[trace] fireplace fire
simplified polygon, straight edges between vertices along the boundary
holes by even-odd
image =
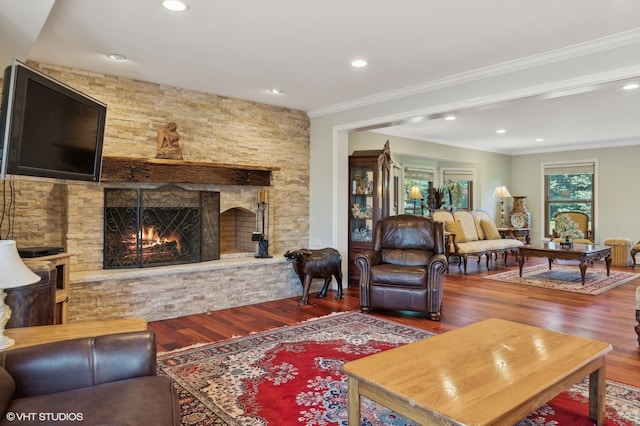
[[[132,234],[129,238],[124,237],[122,242],[127,248],[127,252],[131,255],[136,255],[139,242],[142,254],[147,259],[142,259],[142,263],[149,263],[149,261],[161,261],[159,262],[170,261],[178,257],[182,251],[180,243],[180,239],[179,235],[173,234],[169,237],[161,236],[154,226],[144,227],[138,234]]]
[[[206,191],[189,191],[176,186],[166,186],[156,189],[105,189],[104,269],[146,267],[206,261],[220,258],[219,223],[220,198],[218,192]]]

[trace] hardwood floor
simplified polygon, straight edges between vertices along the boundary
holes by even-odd
[[[635,292],[640,283],[640,278],[597,296],[581,295],[567,292],[514,285],[483,279],[487,274],[484,264],[479,267],[471,260],[469,266],[469,275],[465,276],[458,270],[456,265],[451,265],[451,272],[444,278],[444,298],[441,321],[434,322],[418,314],[378,312],[372,314],[435,332],[444,332],[470,324],[486,318],[496,317],[533,325],[556,331],[597,339],[611,343],[614,349],[608,354],[606,375],[608,379],[640,387],[640,348],[635,331]],[[318,299],[314,293],[310,298],[311,305],[297,306],[298,297],[149,323],[149,328],[156,331],[159,351],[166,351],[198,343],[211,342],[291,324],[333,312],[359,310],[358,289],[351,288],[345,290],[345,299],[334,300],[335,291],[330,291],[326,299]],[[543,259],[529,259],[527,265],[540,261],[547,262]],[[631,268],[613,268],[611,269],[632,272]],[[496,272],[496,266],[492,261],[490,273]],[[604,269],[604,264],[598,263],[592,267]],[[505,270],[500,261],[497,268],[500,272]],[[511,258],[509,269],[517,268]]]

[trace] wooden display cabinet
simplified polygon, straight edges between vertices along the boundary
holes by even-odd
[[[70,297],[70,287],[69,283],[70,265],[70,257],[73,255],[66,253],[61,253],[52,255],[32,258],[24,258],[22,259],[28,267],[29,262],[44,261],[48,261],[53,263],[57,270],[56,296],[55,317],[54,324],[64,324],[68,322],[69,316],[69,310],[68,305]]]
[[[389,188],[391,176],[391,161],[387,143],[384,150],[354,151],[349,158],[349,225],[348,248],[349,253],[348,276],[348,287],[358,287],[360,276],[359,268],[355,264],[355,255],[373,248],[373,234],[377,220],[389,215],[390,209],[390,192]]]

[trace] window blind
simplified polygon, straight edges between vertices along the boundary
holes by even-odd
[[[576,174],[595,174],[595,163],[591,162],[586,163],[577,163],[555,164],[550,164],[544,165],[544,175],[553,175]]]
[[[405,168],[404,174],[405,180],[417,180],[422,181],[435,182],[435,170],[423,169],[419,169]]]
[[[443,170],[443,179],[446,183],[446,181],[473,181],[474,176],[474,172],[471,170]]]

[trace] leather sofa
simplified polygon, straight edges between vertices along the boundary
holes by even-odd
[[[180,409],[177,393],[169,377],[157,375],[155,334],[150,330],[62,341],[0,352],[0,409],[2,413],[0,425],[59,424],[122,425],[180,425]]]
[[[430,218],[411,215],[399,215],[385,218],[376,223],[373,239],[373,249],[359,254],[355,257],[355,262],[361,272],[360,285],[360,305],[362,312],[371,309],[396,310],[407,310],[427,313],[431,320],[440,320],[443,295],[443,275],[448,267],[445,254],[443,224],[435,222]]]

